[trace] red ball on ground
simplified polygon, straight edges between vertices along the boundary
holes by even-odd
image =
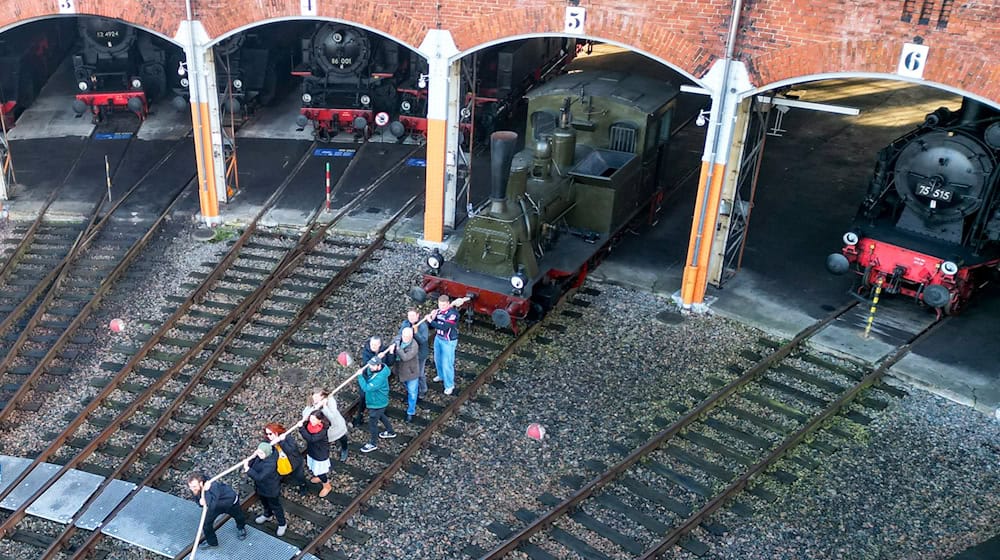
[[[337,361],[341,366],[345,367],[349,367],[353,365],[354,361],[352,357],[349,353],[345,352],[338,353]]]
[[[537,423],[531,423],[528,427],[526,431],[526,436],[537,441],[542,441],[545,437],[546,432],[544,427]]]
[[[109,325],[110,330],[116,333],[119,333],[123,331],[125,327],[124,321],[118,318],[114,318]]]

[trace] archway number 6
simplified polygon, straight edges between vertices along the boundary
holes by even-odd
[[[76,14],[77,12],[76,0],[57,0],[60,15],[61,14]]]

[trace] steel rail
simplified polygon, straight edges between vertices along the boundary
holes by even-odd
[[[60,342],[65,342],[76,328],[97,305],[102,297],[131,264],[148,243],[181,198],[184,192],[192,183],[193,179],[189,179],[184,188],[179,190],[169,204],[150,228],[131,248],[103,282],[95,295],[57,341],[54,348],[58,348]],[[53,446],[37,456],[29,466],[0,493],[0,502],[29,475],[32,469],[54,453],[64,441],[60,441],[58,446]],[[27,507],[38,498],[33,495],[26,502],[14,510],[0,526],[0,535],[6,536],[17,522],[23,517]],[[26,391],[30,384],[26,381],[12,398],[4,412],[13,407],[22,393]],[[55,354],[51,350],[36,368],[37,372],[45,369],[47,358]],[[55,483],[56,477],[45,484],[45,489]],[[34,371],[29,380],[35,377]]]
[[[791,340],[761,360],[742,375],[721,388],[704,400],[699,405],[669,426],[653,436],[643,445],[632,452],[620,462],[586,484],[550,510],[520,530],[514,533],[483,556],[480,560],[496,560],[515,550],[519,545],[552,523],[600,489],[616,479],[629,468],[658,448],[667,440],[674,437],[689,426],[703,417],[730,396],[765,373],[771,366],[785,358],[803,342],[858,304],[856,301],[852,301],[811,325],[799,333]]]
[[[0,493],[0,501],[6,498],[30,473],[36,466],[54,455],[76,430],[85,423],[89,414],[96,410],[118,387],[128,374],[139,364],[195,303],[201,301],[218,279],[222,277],[243,246],[248,241],[260,220],[271,208],[297,171],[308,161],[308,155],[304,155],[290,174],[268,198],[245,231],[232,246],[227,254],[194,291],[119,371],[108,384],[62,432],[48,447],[34,458],[31,464]],[[183,364],[177,368],[178,372],[195,354],[200,352],[216,335],[238,317],[242,309],[239,305],[211,331],[203,337],[197,345],[182,356]],[[59,473],[43,486],[46,489],[65,472],[61,468]],[[29,505],[39,497],[33,494],[25,503]],[[122,423],[127,417],[121,413],[115,422]],[[153,393],[152,389],[142,393],[146,398]],[[5,536],[9,531],[0,531],[0,537]],[[308,229],[302,236],[300,243],[308,234]],[[98,437],[93,443],[104,443]],[[164,375],[165,381],[170,379],[168,375]]]
[[[308,554],[313,553],[347,523],[350,518],[404,466],[430,439],[445,423],[458,413],[462,406],[472,398],[495,374],[505,364],[512,354],[540,330],[545,322],[544,318],[519,333],[502,352],[488,364],[472,383],[465,387],[437,417],[425,427],[389,465],[368,484],[322,532],[303,548],[300,553],[293,557],[293,560],[301,560]],[[578,288],[574,287],[564,292],[557,302],[556,307],[577,292]],[[178,556],[175,560],[181,560]]]
[[[57,188],[52,191],[43,204],[39,211],[38,215],[35,219],[11,254],[0,269],[0,281],[5,281],[12,272],[14,266],[20,258],[27,250],[35,237],[44,220],[44,216],[48,209],[55,200],[61,189]]]
[[[418,197],[413,197],[380,229],[375,240],[350,263],[335,274],[319,292],[306,304],[293,321],[269,346],[257,360],[241,374],[219,398],[216,402],[173,448],[117,506],[106,515],[101,524],[105,524],[115,517],[144,487],[156,482],[228,403],[229,399],[247,383],[251,378],[322,304],[334,290],[341,286],[385,241],[385,233],[398,219],[412,208]],[[244,314],[226,337],[196,373],[192,374],[190,381],[137,445],[135,449],[107,479],[106,483],[121,475],[139,456],[176,412],[226,350],[228,345],[253,318],[256,312],[267,300],[271,291],[279,284],[281,278],[275,278],[268,290],[257,297],[252,310]],[[78,550],[72,558],[80,558],[94,548],[102,537],[101,531],[95,531]],[[60,536],[41,558],[50,558],[59,553],[64,537]],[[296,256],[283,271],[285,275],[290,274],[307,255],[303,252]],[[64,535],[74,527],[71,521]]]
[[[87,147],[95,134],[96,126],[71,164],[70,163],[69,169],[61,181],[58,187],[53,190],[43,205],[39,210],[39,214],[25,235],[18,247],[8,260],[4,264],[2,269],[0,269],[0,279],[4,279],[9,274],[19,250],[22,251],[27,248],[25,241],[33,237],[43,221],[44,215],[66,185],[70,176],[79,164],[82,159]]]
[[[47,313],[49,305],[59,296],[59,289],[72,270],[71,265],[83,251],[87,250],[95,237],[109,221],[111,216],[139,187],[152,173],[160,168],[180,147],[179,141],[127,191],[120,199],[109,208],[103,219],[94,221],[104,202],[98,204],[90,224],[78,237],[73,249],[52,272],[59,272],[49,291],[0,364],[0,375],[6,370],[18,355],[20,349]],[[95,295],[82,309],[22,382],[19,388],[0,411],[0,425],[4,422],[15,409],[18,402],[42,374],[50,361],[54,358],[76,330],[87,318],[102,296],[110,287],[109,278],[113,282],[127,267],[139,252],[130,250],[123,256],[124,268],[121,262],[116,266],[98,289]],[[190,182],[190,178],[173,197],[164,212],[171,210],[181,194]],[[158,228],[166,214],[162,213],[150,228]],[[36,291],[49,283],[44,280],[36,287]],[[145,245],[149,238],[148,234],[139,239]],[[35,298],[29,297],[22,304],[31,302]]]
[[[82,243],[78,239],[67,254],[4,319],[0,324],[0,334],[9,328],[32,304],[42,293],[49,289],[53,282],[71,262],[75,260],[74,249],[76,254],[87,249],[93,240],[108,222],[111,216],[137,189],[150,175],[161,167],[177,150],[184,139],[181,139],[136,181],[131,188],[109,207],[104,216],[99,218],[100,211],[105,202],[103,195],[93,211],[83,232]],[[124,157],[116,163],[115,172],[117,174]],[[11,357],[12,350],[9,350],[5,358]],[[0,371],[6,369],[7,365],[0,365]],[[43,217],[40,213],[39,220]]]
[[[880,380],[889,368],[910,352],[914,344],[928,336],[946,321],[941,320],[931,324],[866,375],[808,423],[785,439],[782,443],[764,458],[752,466],[719,494],[672,531],[663,539],[646,550],[639,558],[645,560],[657,557],[698,526],[736,494],[744,489],[751,479],[771,466],[779,460],[790,450],[799,444],[820,428],[861,392]]]

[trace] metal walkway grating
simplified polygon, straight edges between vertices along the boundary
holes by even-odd
[[[190,546],[202,512],[195,502],[150,488],[143,488],[101,531],[107,535],[171,559]],[[65,524],[74,516],[105,479],[101,476],[72,469],[51,487],[26,510],[30,515]],[[206,560],[243,559],[250,560],[288,560],[301,550],[269,534],[248,526],[248,538],[241,542],[236,539],[235,523],[230,519],[217,532],[221,547],[198,551],[197,558]],[[115,479],[76,522],[76,526],[93,531],[98,528],[106,515],[114,508],[135,488],[134,484]],[[60,469],[59,465],[42,463],[0,504],[0,509],[15,510]],[[2,474],[0,485],[1,492],[32,463],[29,459],[0,455]],[[313,555],[306,555],[311,560],[317,560]]]

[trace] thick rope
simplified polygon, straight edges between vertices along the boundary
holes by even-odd
[[[212,483],[243,467],[245,462],[247,462],[256,456],[256,450],[254,453],[219,473],[203,483],[200,499],[204,501],[206,491]],[[202,531],[208,510],[207,505],[202,505],[202,512],[188,560],[195,560],[199,542],[202,536]],[[368,365],[364,364],[331,392],[328,396],[334,396],[364,372]],[[276,441],[283,441],[287,435],[298,429],[307,420],[301,419],[277,437]],[[466,297],[456,299],[449,304],[449,308],[463,306],[470,298]],[[429,317],[429,313],[411,327],[415,328],[427,321]],[[380,359],[389,352],[389,347],[378,354]],[[313,407],[312,411],[320,410],[324,406],[325,402]]]

